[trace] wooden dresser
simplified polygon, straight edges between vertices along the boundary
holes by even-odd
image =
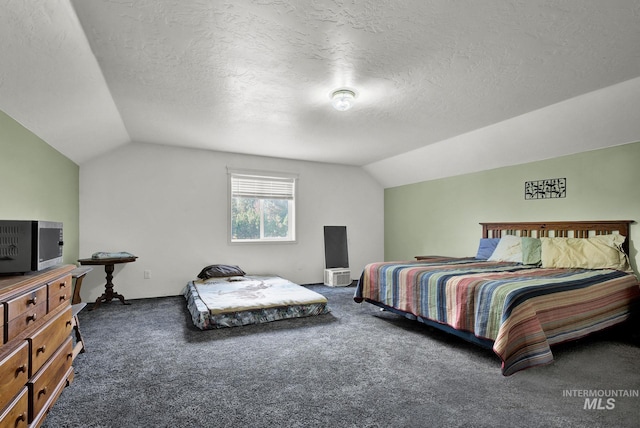
[[[7,277],[0,277],[0,335],[2,346],[0,350],[0,427],[37,427],[41,425],[50,409],[63,390],[73,379],[72,357],[73,347],[71,335],[73,325],[71,304],[72,296],[72,277],[71,272],[76,266],[66,265],[26,275]]]

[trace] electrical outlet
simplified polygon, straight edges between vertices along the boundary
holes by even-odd
[[[144,270],[144,279],[150,279],[151,277],[151,271],[149,270]]]

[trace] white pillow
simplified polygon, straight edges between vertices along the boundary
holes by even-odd
[[[498,261],[522,263],[523,259],[522,246],[522,241],[520,237],[512,235],[504,235],[500,240],[496,248],[488,260],[491,261]]]

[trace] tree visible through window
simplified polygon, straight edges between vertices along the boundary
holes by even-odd
[[[231,242],[280,241],[295,241],[295,178],[287,177],[260,175],[253,173],[230,172],[231,202]]]

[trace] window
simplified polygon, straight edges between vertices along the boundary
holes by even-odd
[[[251,171],[229,170],[231,234],[231,242],[288,242],[295,241],[295,196],[297,175]]]

